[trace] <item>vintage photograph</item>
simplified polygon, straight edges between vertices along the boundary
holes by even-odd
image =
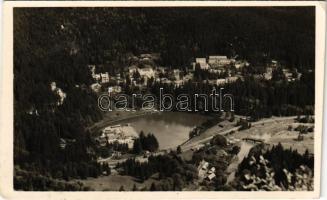
[[[315,128],[316,76],[316,11],[314,6],[214,7],[117,7],[13,7],[13,190],[18,191],[235,191],[315,191],[314,182],[320,172],[315,171],[315,141],[318,133]]]

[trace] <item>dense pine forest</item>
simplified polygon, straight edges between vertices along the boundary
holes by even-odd
[[[307,151],[303,154],[298,153],[297,150],[293,150],[292,148],[286,149],[279,143],[278,145],[274,146],[269,150],[263,151],[260,145],[253,148],[249,154],[248,157],[244,158],[238,167],[237,176],[238,177],[235,182],[239,190],[245,190],[272,189],[271,187],[275,187],[275,190],[295,190],[301,188],[305,190],[313,190],[314,162],[314,157]],[[251,181],[256,178],[260,180],[256,182]]]
[[[120,70],[128,64],[127,56],[150,52],[157,52],[161,54],[160,66],[173,66],[188,67],[194,57],[221,54],[246,59],[254,66],[260,65],[273,58],[282,62],[284,66],[294,67],[301,71],[314,70],[315,46],[314,7],[299,7],[289,8],[277,7],[275,8],[14,8],[14,143],[15,189],[36,190],[45,190],[52,188],[59,190],[86,190],[81,186],[75,186],[53,183],[55,179],[69,180],[75,178],[97,177],[102,171],[101,166],[95,162],[94,144],[86,127],[102,119],[103,115],[97,107],[97,95],[88,87],[93,81],[87,64],[104,64],[107,68]],[[280,96],[288,99],[271,99],[260,107],[260,117],[275,114],[284,114],[279,110],[272,110],[282,104],[290,104],[302,107],[314,104],[314,76],[304,75],[300,82],[287,86],[255,83],[249,79],[242,83],[229,85],[228,89],[242,92],[240,96],[264,100]],[[68,95],[62,103],[58,104],[59,97],[50,88],[52,81]],[[62,138],[70,142],[63,148],[59,147]],[[245,99],[236,98],[237,103],[241,104]],[[150,150],[157,149],[157,146],[144,148]],[[294,89],[294,93],[286,93]],[[240,109],[236,111],[244,115]],[[254,90],[247,90],[248,86]]]

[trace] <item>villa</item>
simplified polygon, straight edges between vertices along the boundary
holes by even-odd
[[[129,149],[130,149],[133,147],[134,139],[138,137],[137,133],[135,133],[134,129],[127,125],[117,125],[115,126],[110,126],[103,129],[101,136],[98,137],[98,141],[103,144],[103,143],[107,143],[112,144],[112,143],[127,144]]]
[[[206,58],[196,58],[195,61],[196,64],[199,64],[201,69],[208,69],[209,67],[209,66],[206,61]]]
[[[90,87],[94,92],[98,93],[101,89],[101,85],[99,83],[95,83],[90,86]]]
[[[109,76],[108,72],[104,72],[106,73],[101,73],[101,82],[104,83],[108,83],[109,81]]]
[[[232,60],[227,58],[227,56],[217,55],[213,56],[209,56],[209,58],[208,62],[210,66],[214,68],[217,67],[222,67],[228,65],[232,63]]]
[[[150,78],[155,76],[154,69],[153,71],[152,67],[148,66],[144,68],[139,68],[138,71],[141,76],[141,77],[145,77]]]

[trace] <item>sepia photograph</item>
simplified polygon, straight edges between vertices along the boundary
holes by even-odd
[[[12,134],[6,136],[12,138],[12,165],[10,177],[13,191],[91,191],[114,192],[196,192],[214,191],[227,193],[240,192],[262,193],[268,191],[291,192],[312,192],[320,190],[320,154],[322,129],[323,65],[317,56],[321,49],[317,48],[317,9],[316,5],[284,6],[198,6],[133,6],[91,6],[47,7],[19,6],[11,8],[12,18],[12,58]]]

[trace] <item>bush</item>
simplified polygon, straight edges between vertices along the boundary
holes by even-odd
[[[224,147],[228,146],[227,145],[227,140],[224,136],[217,134],[219,135],[214,136],[210,142],[211,145],[216,145]]]

